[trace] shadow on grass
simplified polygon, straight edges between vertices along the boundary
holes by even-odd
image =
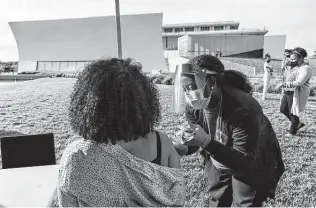
[[[16,136],[23,136],[27,135],[16,131],[12,131],[0,130],[0,139],[4,137],[9,137],[13,136],[11,137]]]
[[[305,137],[309,137],[316,138],[316,133],[312,131],[308,131],[300,130],[302,131],[299,130],[295,136]]]
[[[273,100],[279,101],[281,99],[279,98],[266,98],[266,101]]]
[[[316,102],[316,98],[312,98],[311,100],[309,97],[308,102]]]

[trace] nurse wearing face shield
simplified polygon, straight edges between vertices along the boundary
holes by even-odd
[[[205,159],[205,174],[208,180],[208,190],[211,196],[209,205],[213,207],[222,206],[262,206],[262,202],[269,197],[274,199],[277,183],[285,170],[280,149],[275,133],[268,119],[263,113],[261,106],[251,94],[252,90],[251,85],[244,74],[231,70],[224,70],[224,66],[218,58],[210,55],[201,55],[193,58],[186,64],[179,65],[176,71],[174,86],[173,103],[172,107],[174,112],[180,113],[185,112],[186,118],[192,130],[192,139],[177,146],[180,155],[188,155],[200,150]]]

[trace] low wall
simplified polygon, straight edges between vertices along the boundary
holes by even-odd
[[[32,80],[41,78],[50,77],[52,76],[50,75],[0,75],[0,81],[3,80]]]
[[[226,70],[235,70],[243,73],[247,75],[248,76],[252,76],[256,75],[256,68],[254,67],[242,64],[236,63],[226,60],[221,59],[222,62]]]

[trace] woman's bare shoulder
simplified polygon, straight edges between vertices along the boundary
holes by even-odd
[[[171,142],[171,140],[169,136],[164,132],[159,130],[156,130],[159,134],[160,137],[163,143],[163,141],[166,142]]]

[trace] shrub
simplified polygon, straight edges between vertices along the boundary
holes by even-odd
[[[19,74],[37,74],[40,72],[36,71],[25,71],[18,73]]]
[[[172,74],[165,74],[161,84],[168,85],[173,85],[173,83],[174,75]]]
[[[158,76],[160,74],[152,74],[148,75],[148,76],[150,80],[150,82],[154,83],[154,81]]]
[[[153,83],[156,84],[162,84],[162,82],[164,78],[165,75],[163,74],[158,74],[158,75],[154,80],[153,78]]]
[[[257,83],[253,84],[253,90],[254,92],[258,92],[262,93],[263,91],[263,83]]]
[[[56,77],[63,77],[63,73],[59,73],[61,74],[56,74],[55,78]]]

